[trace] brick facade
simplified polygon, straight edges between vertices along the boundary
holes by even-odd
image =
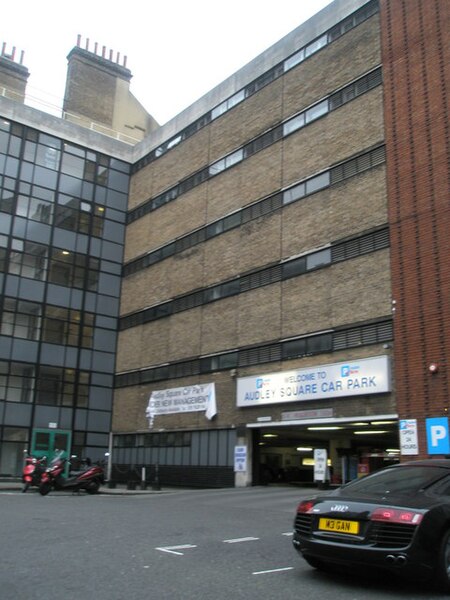
[[[391,308],[389,249],[256,289],[124,330],[119,337],[117,371],[124,372],[265,343],[389,316]],[[383,225],[387,222],[386,171],[381,165],[201,243],[123,278],[121,312],[125,315],[244,274]],[[125,252],[125,263],[268,196],[384,141],[383,94],[379,86],[291,135],[280,140],[128,225]],[[246,143],[267,130],[380,65],[379,15],[375,15],[323,50],[262,89],[135,174],[132,178],[129,207],[134,208]],[[145,408],[151,391],[215,381],[220,410],[212,424],[196,413],[156,417],[156,428],[226,428],[253,421],[268,411],[267,407],[244,410],[236,408],[236,382],[228,372],[182,378],[117,390],[113,429],[123,431],[146,430]],[[385,354],[382,345],[237,369],[239,377]],[[325,404],[338,416],[395,413],[395,394],[388,394],[383,397],[334,400]],[[273,420],[279,420],[286,405],[269,407]],[[307,402],[307,408],[320,408],[324,402]],[[305,408],[305,404],[294,404],[288,409]]]
[[[450,48],[448,42],[450,27],[450,4],[444,0],[414,0],[390,2],[383,0],[381,6],[386,131],[387,175],[391,240],[391,271],[394,306],[395,354],[395,373],[398,412],[401,418],[418,418],[422,426],[420,447],[425,450],[426,442],[423,424],[426,417],[448,416],[450,396],[447,361],[450,354],[450,257],[449,234],[450,228],[449,205],[450,190],[449,149]],[[437,364],[438,372],[432,373],[428,367]]]

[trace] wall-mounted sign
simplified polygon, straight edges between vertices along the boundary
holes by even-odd
[[[428,450],[428,454],[442,454],[446,455],[450,454],[449,424],[448,417],[438,417],[436,418],[426,418],[426,425],[427,440]]]
[[[402,455],[418,455],[419,451],[418,445],[417,424],[417,419],[408,419],[406,420],[400,420],[399,423],[400,445],[400,450]]]
[[[234,472],[247,472],[247,446],[235,446],[234,453]]]
[[[327,478],[327,449],[314,449],[314,481],[325,481]]]
[[[215,391],[215,383],[208,383],[163,390],[153,391],[150,397],[148,405],[146,409],[146,416],[149,420],[149,427],[152,427],[153,423],[154,417],[158,415],[173,414],[185,412],[197,412],[204,411],[206,418],[211,419],[217,414]]]
[[[287,411],[282,413],[281,417],[282,421],[294,420],[311,419],[326,418],[330,418],[334,416],[334,410],[331,408],[326,408],[322,409],[314,409],[294,411]]]
[[[242,378],[237,379],[237,407],[243,407],[267,404],[282,403],[361,395],[376,394],[390,391],[391,387],[389,360],[387,356],[371,358],[317,366],[309,368]]]

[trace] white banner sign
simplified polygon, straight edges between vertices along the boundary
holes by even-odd
[[[419,455],[417,428],[417,419],[408,419],[406,420],[400,420],[399,423],[400,445],[401,455]]]
[[[184,412],[196,412],[205,411],[205,415],[208,419],[212,419],[217,413],[214,383],[208,383],[156,391],[152,392],[146,411],[146,416],[149,420],[149,427],[152,427],[154,418],[156,415],[173,414]]]
[[[281,403],[381,393],[390,391],[390,373],[388,356],[381,356],[371,358],[339,363],[315,366],[310,368],[242,378],[237,379],[237,407],[243,407],[267,404]]]

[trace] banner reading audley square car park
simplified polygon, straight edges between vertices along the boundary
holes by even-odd
[[[341,397],[382,393],[390,391],[391,387],[390,366],[388,356],[380,356],[371,358],[331,364],[319,365],[309,368],[241,378],[237,379],[237,407],[243,407],[277,403],[282,403]]]

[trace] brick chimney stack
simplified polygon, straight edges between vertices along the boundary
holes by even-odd
[[[19,62],[16,61],[16,47],[13,47],[11,52],[7,52],[6,47],[6,43],[2,43],[0,58],[0,94],[13,100],[24,103],[25,97],[26,87],[29,75],[29,70],[23,65],[24,51],[21,52]]]
[[[127,57],[121,58],[118,52],[114,58],[114,52],[103,46],[100,53],[96,42],[93,51],[89,50],[90,42],[87,38],[84,47],[81,47],[81,35],[77,40],[77,46],[72,49],[68,56],[68,67],[63,108],[64,118],[81,124],[89,122],[102,125],[109,129],[120,132],[129,137],[139,141],[150,131],[157,128],[158,124],[129,91],[129,86],[132,76],[131,71],[126,67]]]

